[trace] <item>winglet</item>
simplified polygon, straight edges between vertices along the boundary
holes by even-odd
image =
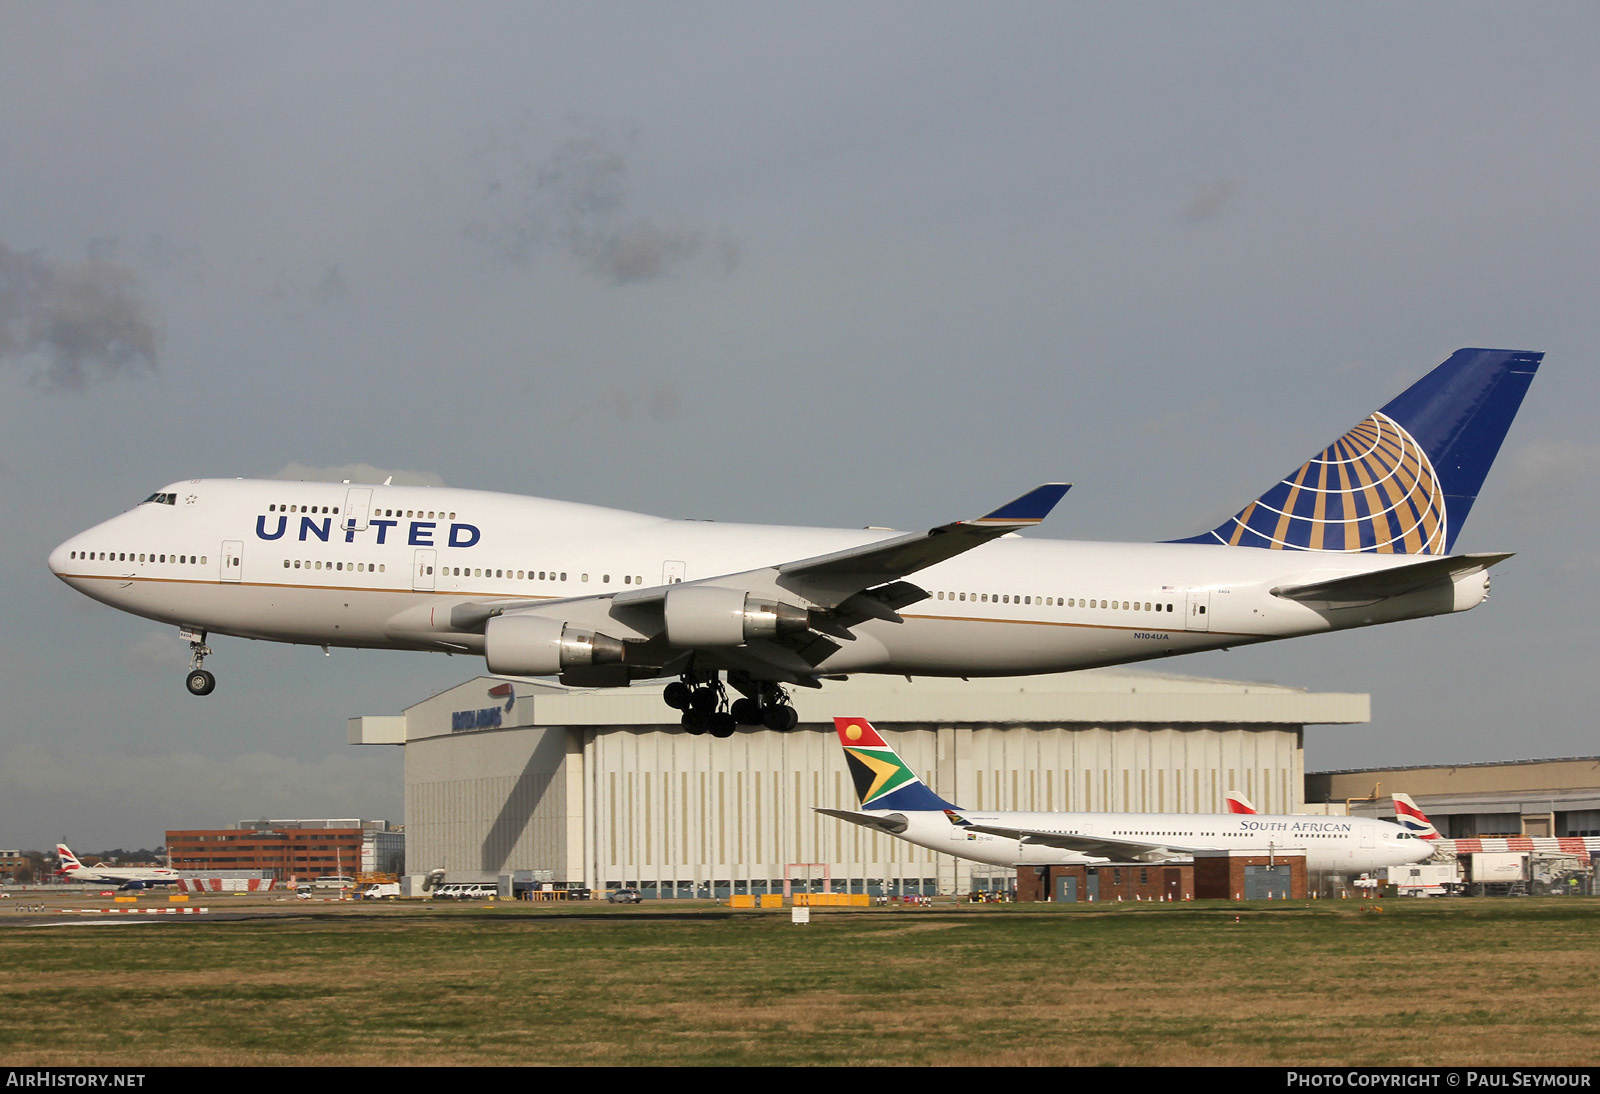
[[[1070,483],[1049,483],[1040,486],[969,523],[980,525],[1030,526],[1040,523],[1071,488]]]

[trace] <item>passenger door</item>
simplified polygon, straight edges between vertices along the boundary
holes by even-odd
[[[242,575],[242,541],[223,541],[220,572],[220,580],[229,583],[240,583]]]

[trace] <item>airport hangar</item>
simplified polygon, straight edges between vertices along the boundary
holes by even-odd
[[[1365,723],[1370,717],[1370,697],[1121,669],[1018,678],[956,679],[857,676],[793,695],[801,724],[787,733],[743,726],[727,739],[687,733],[654,685],[595,691],[480,676],[392,715],[350,718],[350,744],[404,745],[406,858],[410,876],[442,868],[449,881],[492,881],[509,876],[515,885],[596,890],[637,885],[646,897],[715,897],[783,892],[786,875],[802,890],[828,876],[833,891],[928,895],[1013,886],[1016,872],[938,853],[814,812],[813,807],[859,808],[832,720],[835,715],[865,716],[880,728],[931,788],[964,808],[997,810],[1222,812],[1227,790],[1242,791],[1262,813],[1318,812],[1303,803],[1305,725]]]

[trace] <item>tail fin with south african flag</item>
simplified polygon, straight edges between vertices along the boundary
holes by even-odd
[[[956,806],[934,793],[884,740],[866,719],[855,717],[835,717],[835,726],[863,809],[955,811]]]

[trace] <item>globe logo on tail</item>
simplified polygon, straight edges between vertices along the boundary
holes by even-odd
[[[1231,545],[1273,549],[1418,554],[1444,554],[1449,537],[1445,501],[1434,467],[1421,445],[1393,419],[1379,410],[1246,507],[1213,535]]]

